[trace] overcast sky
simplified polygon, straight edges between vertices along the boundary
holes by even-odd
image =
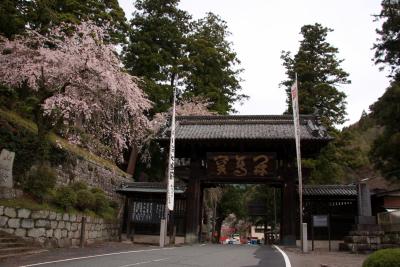
[[[313,24],[317,22],[334,30],[328,34],[328,42],[339,49],[339,58],[346,60],[342,63],[343,69],[349,73],[352,83],[341,88],[347,95],[347,106],[348,120],[345,125],[356,122],[360,117],[363,110],[369,111],[369,106],[377,100],[384,92],[389,83],[385,72],[380,72],[372,61],[373,55],[372,46],[377,37],[375,30],[380,26],[380,22],[373,22],[372,14],[379,14],[381,0],[295,0],[281,1],[259,0],[181,0],[180,8],[189,12],[195,19],[204,17],[205,13],[210,11],[221,16],[227,23],[232,36],[230,40],[241,61],[241,66],[244,70],[241,76],[244,80],[242,84],[243,92],[251,98],[236,107],[240,114],[282,114],[286,107],[284,88],[279,88],[279,83],[285,79],[285,72],[280,57],[282,49],[296,53],[299,47],[300,29],[304,24]],[[129,20],[134,10],[133,0],[118,0]]]

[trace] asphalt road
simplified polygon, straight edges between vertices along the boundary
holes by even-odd
[[[57,261],[43,262],[37,262],[24,265],[24,266],[63,267],[128,267],[132,266],[149,267],[173,266],[178,267],[194,267],[198,266],[205,267],[254,267],[259,266],[286,267],[285,262],[281,253],[277,250],[269,246],[229,245],[197,245],[178,247],[174,247],[161,249],[156,247],[152,247],[141,249],[108,253],[97,255],[86,255],[81,257],[57,259]]]

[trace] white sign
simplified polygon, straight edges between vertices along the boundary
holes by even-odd
[[[313,215],[313,227],[328,227],[328,215]]]
[[[0,187],[4,187],[11,188],[13,187],[13,180],[12,173],[13,163],[15,156],[15,152],[12,152],[5,149],[2,149],[0,156]]]

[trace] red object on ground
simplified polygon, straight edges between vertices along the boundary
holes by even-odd
[[[224,242],[225,241],[229,238],[225,236],[221,236],[223,237],[220,237],[220,243],[223,244]]]

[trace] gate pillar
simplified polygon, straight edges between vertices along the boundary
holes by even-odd
[[[195,243],[199,241],[200,223],[201,196],[200,169],[200,161],[192,158],[191,163],[191,173],[189,178],[187,190],[186,189],[187,195],[186,230],[185,239],[185,243]]]
[[[296,246],[296,233],[295,229],[297,220],[296,221],[296,216],[298,208],[296,205],[296,200],[297,194],[293,175],[288,175],[290,176],[285,177],[285,181],[283,185],[282,190],[281,225],[280,233],[281,237],[281,244],[288,246]]]

